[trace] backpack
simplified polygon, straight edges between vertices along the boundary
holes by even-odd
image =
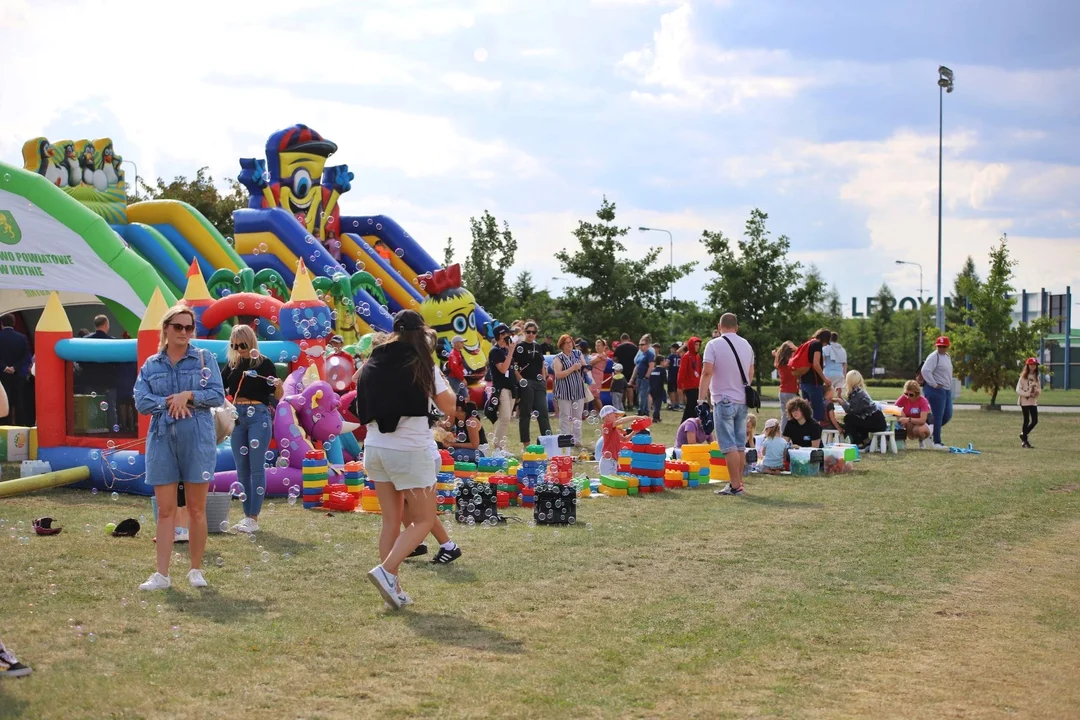
[[[810,345],[814,340],[812,339],[802,343],[788,361],[788,366],[795,378],[800,378],[805,375],[811,370],[811,366],[809,352]]]

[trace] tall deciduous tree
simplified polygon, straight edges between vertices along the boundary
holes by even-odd
[[[822,304],[825,296],[825,287],[819,276],[807,283],[799,262],[787,260],[790,241],[784,234],[774,240],[766,226],[768,215],[755,207],[746,223],[744,237],[735,244],[721,232],[704,231],[701,240],[711,257],[708,268],[716,277],[706,285],[709,305],[718,313],[733,312],[738,318],[741,333],[751,344],[758,359],[754,366],[758,380],[771,374],[772,363],[768,361],[768,351],[784,340],[791,339],[798,344],[808,336],[815,317],[809,311]]]
[[[958,281],[958,289],[971,307],[962,309],[962,322],[952,329],[952,348],[950,352],[958,376],[970,376],[974,390],[985,389],[990,395],[990,404],[995,406],[998,390],[1015,384],[1024,359],[1036,353],[1039,335],[1050,331],[1052,318],[1040,318],[1030,323],[1012,323],[1014,299],[1010,296],[1015,290],[1011,283],[1015,262],[1010,259],[1007,243],[1004,238],[990,252],[990,269],[985,281],[967,275]]]
[[[480,218],[470,218],[471,244],[462,268],[462,281],[464,286],[472,292],[479,305],[485,308],[493,317],[503,319],[508,308],[508,288],[507,275],[515,260],[517,244],[505,220],[500,227],[495,217],[486,210]]]
[[[177,176],[170,182],[166,183],[163,178],[158,178],[154,185],[150,185],[140,179],[139,184],[141,189],[140,200],[168,199],[186,202],[206,217],[222,236],[230,237],[233,235],[233,211],[247,207],[248,199],[248,192],[236,179],[230,180],[230,189],[226,192],[221,192],[215,184],[207,166],[197,170],[195,177],[190,179],[185,176]],[[135,197],[129,196],[128,202],[136,202]]]
[[[963,309],[966,299],[964,287],[969,287],[972,283],[978,284],[980,280],[973,258],[968,256],[961,270],[954,280],[950,306],[946,310],[946,328],[951,329],[963,322]]]
[[[665,265],[654,267],[661,251],[660,247],[649,249],[638,259],[626,259],[627,249],[622,240],[630,228],[614,225],[616,205],[604,197],[596,215],[600,222],[581,221],[574,233],[581,247],[576,250],[561,250],[555,253],[563,272],[583,280],[585,284],[567,287],[563,301],[570,330],[582,337],[613,337],[624,331],[635,337],[650,331],[658,340],[664,340],[670,325],[668,313],[673,309],[667,296],[670,285],[693,270],[695,263],[673,266]]]
[[[454,263],[454,251],[452,238],[448,236],[443,251],[443,266],[448,267]]]
[[[510,295],[507,307],[507,315],[503,320],[508,323],[513,319],[532,319],[539,323],[547,332],[556,329],[551,327],[551,323],[559,313],[558,306],[558,300],[552,297],[546,289],[537,289],[529,271],[523,270],[519,274],[510,289]]]

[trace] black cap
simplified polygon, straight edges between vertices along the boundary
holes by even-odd
[[[409,309],[403,309],[396,313],[393,318],[393,328],[394,332],[422,330],[425,326],[424,318],[416,311]]]
[[[132,518],[129,518],[122,521],[117,525],[112,534],[113,537],[135,537],[141,529],[141,527],[138,521]]]
[[[492,331],[494,338],[498,338],[501,334],[506,334],[510,332],[510,328],[504,323],[499,323],[495,325]]]

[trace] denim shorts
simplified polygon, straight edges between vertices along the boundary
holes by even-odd
[[[726,454],[744,448],[746,444],[746,426],[748,410],[746,403],[737,403],[725,398],[714,405],[714,420],[716,437],[720,450]]]
[[[431,488],[436,482],[436,466],[430,448],[410,450],[398,450],[367,445],[364,452],[364,466],[368,475],[375,482],[390,482],[399,491]]]
[[[208,409],[199,408],[191,417],[168,424],[157,431],[157,424],[164,422],[162,418],[154,418],[146,442],[145,465],[146,469],[145,484],[153,486],[183,482],[191,485],[211,482],[214,475],[217,457],[213,420]]]

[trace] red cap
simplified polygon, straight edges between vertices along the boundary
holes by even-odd
[[[1029,357],[1026,361],[1027,366],[1028,365],[1038,365],[1039,361],[1034,357]]]
[[[939,336],[936,340],[936,347],[950,347],[951,344],[949,338],[946,336]]]

